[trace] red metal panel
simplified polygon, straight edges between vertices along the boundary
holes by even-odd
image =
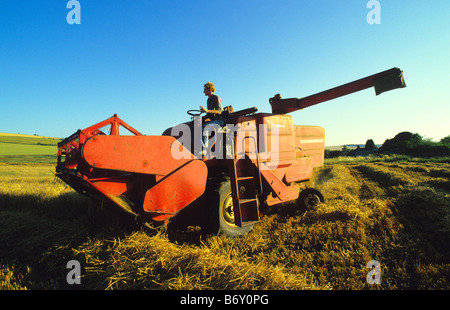
[[[294,162],[295,158],[295,149],[294,130],[292,116],[287,115],[258,114],[258,123],[264,127],[260,127],[260,133],[258,133],[264,137],[260,141],[259,149],[261,153],[262,162],[267,161],[264,159],[268,159],[272,162],[277,163],[280,168],[288,166]]]
[[[289,167],[287,172],[286,173],[285,179],[287,183],[296,182],[307,180],[311,178],[312,177],[313,169],[311,157],[304,157],[296,160],[294,164]]]
[[[294,187],[289,187],[284,183],[280,179],[273,171],[268,169],[264,169],[264,164],[262,164],[261,174],[263,175],[267,182],[271,187],[274,193],[278,198],[281,202],[283,201],[287,201],[298,198],[298,188]]]
[[[162,175],[166,175],[170,173],[175,169],[186,163],[194,158],[193,154],[186,149],[174,138],[170,136],[117,136],[104,135],[100,136],[95,136],[88,140],[83,147],[82,154],[87,163],[93,167],[98,168],[129,172]],[[182,155],[180,159],[175,158],[172,153],[172,150],[178,152],[177,155]]]
[[[273,197],[274,196],[269,195],[266,200],[267,205],[270,206],[278,204],[285,202],[296,200],[298,198],[300,191],[300,186],[295,184],[285,188],[284,192],[284,196],[283,199],[277,196]]]
[[[205,189],[208,171],[205,164],[199,160],[193,160],[183,166],[171,174],[164,178],[153,187],[146,192],[143,207],[145,211],[155,214],[154,220],[159,220],[164,219],[168,216],[164,216],[159,218],[156,215],[160,214],[165,215],[174,215],[183,208],[191,203],[200,196],[202,195]]]
[[[295,132],[297,137],[324,137],[325,135],[325,131],[322,127],[318,126],[299,125],[295,125]]]
[[[235,153],[239,158],[243,158],[246,153],[251,159],[256,160],[257,145],[258,141],[256,120],[253,118],[243,117],[239,117],[237,120],[235,143]]]
[[[131,181],[124,179],[119,179],[115,178],[117,179],[98,181],[93,181],[89,180],[90,182],[103,192],[113,196],[118,196],[123,194],[126,193],[129,188],[129,184],[126,183]]]
[[[297,148],[296,156],[297,158],[306,157],[312,157],[311,165],[314,167],[322,166],[324,162],[325,140],[325,131],[322,127],[316,126],[295,126],[296,140],[296,150]]]
[[[286,173],[285,179],[287,183],[303,181],[310,179],[312,176],[314,167],[322,166],[324,162],[324,155],[325,133],[324,128],[317,126],[295,126],[296,157],[296,161],[291,165]]]

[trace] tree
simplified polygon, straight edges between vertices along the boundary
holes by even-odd
[[[450,154],[450,136],[445,137],[439,142],[434,142],[430,139],[423,138],[422,136],[417,133],[413,134],[409,132],[401,132],[391,139],[387,139],[379,150],[380,153],[389,153],[411,155],[423,157],[442,156],[446,156]]]
[[[445,137],[440,140],[440,143],[446,145],[450,145],[450,135]]]
[[[341,152],[342,156],[348,156],[350,155],[350,151],[351,151],[345,144],[342,148]]]
[[[375,150],[376,148],[374,141],[371,139],[370,139],[366,141],[365,148],[367,150]]]
[[[415,145],[417,145],[423,139],[420,135],[409,132],[401,132],[391,139],[387,139],[380,148],[379,151],[382,153],[387,153],[406,154],[408,150]]]

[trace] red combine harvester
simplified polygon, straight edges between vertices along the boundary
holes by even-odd
[[[115,205],[145,223],[151,222],[164,223],[179,219],[204,223],[204,229],[212,233],[219,232],[229,236],[236,236],[248,232],[259,219],[259,204],[270,206],[295,200],[301,207],[312,208],[324,200],[323,195],[310,185],[314,169],[324,165],[325,132],[322,127],[294,125],[292,116],[285,114],[374,86],[377,95],[385,91],[405,87],[402,72],[398,67],[383,72],[303,98],[281,99],[280,94],[269,99],[273,113],[257,113],[257,107],[234,112],[231,106],[226,107],[223,114],[226,124],[207,135],[207,149],[202,148],[202,128],[200,111],[191,110],[187,113],[194,117],[192,121],[168,129],[160,136],[143,135],[115,115],[108,119],[85,129],[78,131],[58,144],[57,176],[77,191],[90,197],[95,201]],[[194,218],[189,214],[196,214]]]

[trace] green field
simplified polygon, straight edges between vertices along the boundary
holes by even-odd
[[[55,146],[41,145],[17,144],[0,142],[0,156],[7,155],[57,155],[57,149]]]
[[[47,137],[33,136],[13,134],[4,133],[0,133],[0,162],[13,164],[28,163],[55,163],[57,156],[57,143],[62,139]]]

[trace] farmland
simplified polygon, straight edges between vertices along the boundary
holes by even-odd
[[[424,161],[408,158],[386,156],[382,158],[333,159],[316,173],[315,184],[325,195],[327,200],[314,211],[297,210],[293,204],[263,209],[261,220],[249,234],[234,239],[221,236],[203,236],[200,227],[188,227],[184,230],[169,234],[162,228],[153,231],[145,230],[121,219],[119,215],[101,206],[97,206],[55,178],[53,164],[0,163],[0,288],[5,289],[243,289],[311,290],[346,289],[361,290],[450,289],[450,180],[450,165],[447,160]],[[71,285],[66,283],[67,261],[78,260],[82,267],[81,285]],[[377,259],[381,269],[381,284],[367,284],[367,262]]]
[[[51,163],[56,161],[57,150],[56,146],[60,139],[48,137],[3,133],[0,133],[0,162],[7,163]]]

